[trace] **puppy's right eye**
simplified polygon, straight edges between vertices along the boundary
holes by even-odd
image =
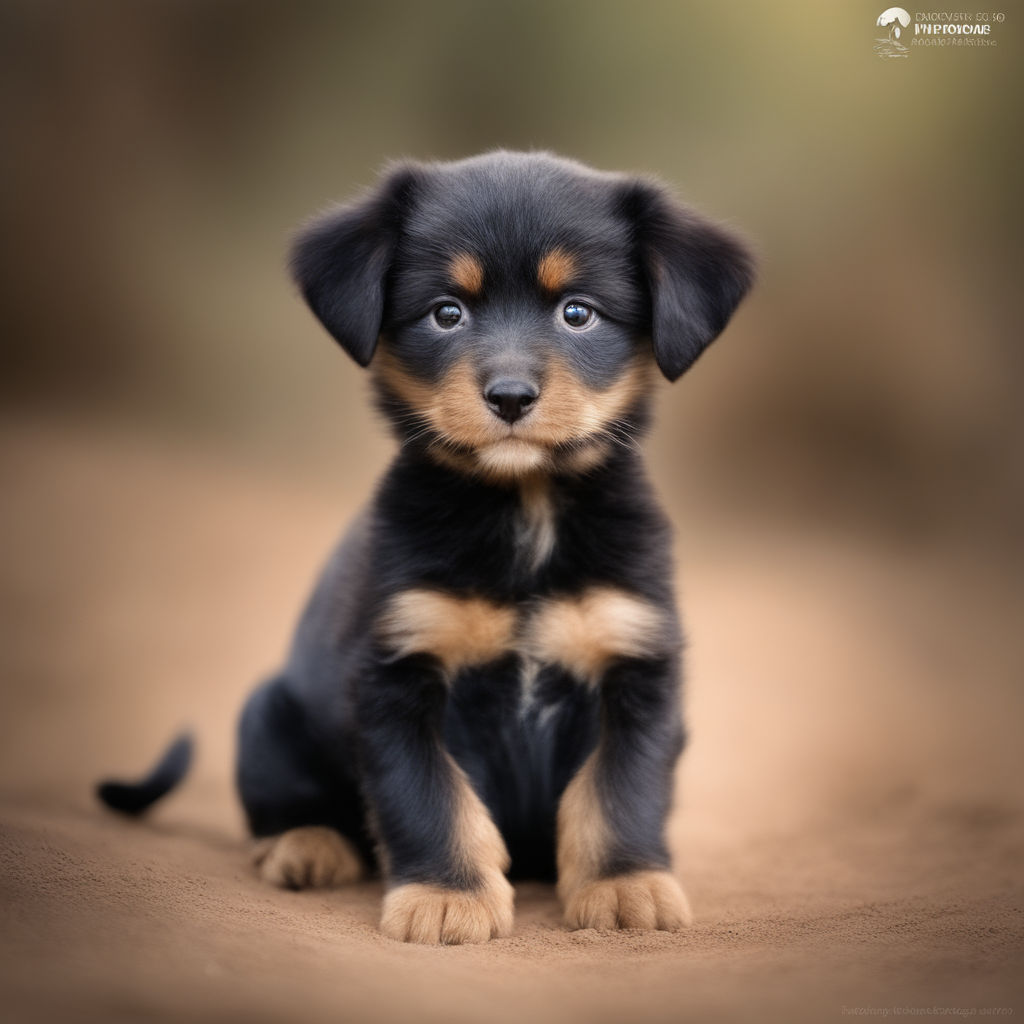
[[[587,325],[593,317],[593,310],[588,306],[578,302],[571,302],[564,307],[563,312],[563,317],[566,323],[575,328],[581,328]]]
[[[437,324],[443,328],[448,329],[457,325],[462,320],[462,311],[460,307],[453,303],[446,303],[437,307],[434,312],[434,317]]]

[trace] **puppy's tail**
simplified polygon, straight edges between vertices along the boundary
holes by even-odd
[[[138,816],[176,787],[184,778],[190,768],[194,751],[193,735],[187,731],[182,733],[174,740],[148,774],[136,781],[106,780],[99,783],[96,788],[97,797],[108,807],[128,815]]]

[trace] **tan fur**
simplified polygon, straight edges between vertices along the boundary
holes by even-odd
[[[675,878],[668,871],[643,871],[607,878],[600,877],[608,857],[611,834],[595,784],[596,751],[585,762],[566,788],[559,805],[557,820],[557,838],[558,894],[564,905],[566,925],[570,928],[631,928],[675,930],[691,922],[692,916],[687,899]]]
[[[611,422],[620,417],[652,386],[653,377],[649,358],[641,357],[636,359],[610,387],[600,390],[587,387],[560,359],[551,360],[536,409],[540,414],[530,427],[529,438],[539,443],[558,444],[573,440],[579,440],[600,432]]]
[[[487,446],[476,453],[476,468],[486,477],[499,480],[515,480],[544,473],[552,467],[550,455],[544,448],[531,442],[512,437]]]
[[[511,647],[516,625],[516,611],[479,598],[457,597],[430,589],[413,589],[394,595],[375,624],[378,638],[398,657],[419,653],[431,654],[440,661],[447,675],[452,676],[463,667],[485,663],[499,657]]]
[[[383,903],[381,929],[384,934],[399,941],[429,944],[457,944],[485,942],[493,938],[506,936],[511,933],[513,921],[512,887],[502,878],[503,886],[477,891],[453,890],[426,884],[412,883],[400,886],[387,893]]]
[[[375,630],[380,641],[397,657],[420,653],[430,654],[438,659],[449,677],[466,667],[488,663],[515,649],[540,663],[560,665],[580,680],[594,685],[614,657],[643,657],[669,653],[673,643],[669,620],[662,609],[624,591],[610,587],[592,587],[578,596],[545,600],[534,607],[520,632],[517,609],[474,597],[460,597],[425,588],[412,589],[393,596],[378,619]],[[526,529],[537,531],[537,536],[527,535],[532,560],[547,558],[554,542],[554,528],[548,495],[528,492],[524,499],[524,517],[540,517],[539,523],[527,523]]]
[[[539,262],[537,276],[538,282],[543,289],[550,293],[558,293],[564,290],[573,278],[577,271],[577,261],[572,254],[561,248],[555,248],[545,253]]]
[[[596,440],[561,456],[561,465],[567,471],[578,474],[583,474],[595,468],[606,460],[612,448],[613,442],[602,440]]]
[[[482,264],[476,257],[468,253],[458,253],[451,261],[449,265],[449,275],[453,283],[466,294],[470,296],[476,296],[482,291],[484,272]]]
[[[469,360],[462,360],[454,365],[437,387],[430,404],[425,411],[432,425],[447,438],[459,444],[476,447],[495,443],[510,437],[508,425],[496,417],[487,406],[477,373]]]
[[[375,355],[370,370],[384,387],[418,411],[425,410],[434,399],[435,389],[429,384],[416,378],[407,372],[401,364],[385,347],[381,346]]]
[[[431,385],[412,376],[389,351],[382,349],[373,363],[378,381],[413,408],[439,433],[448,441],[473,447],[494,444],[508,438],[509,430],[487,407],[481,387],[469,362],[464,360],[454,365],[437,385]],[[444,453],[443,446],[438,446],[437,452]]]
[[[557,846],[558,894],[566,902],[574,891],[598,877],[607,854],[610,834],[594,784],[595,754],[591,754],[564,790],[557,813]]]
[[[449,757],[450,768],[456,781],[456,804],[451,841],[455,858],[468,875],[479,874],[488,885],[497,876],[503,877],[510,864],[510,857],[501,834],[482,801],[473,789],[461,768]]]
[[[452,826],[451,842],[455,861],[469,877],[475,877],[480,881],[473,890],[453,890],[431,885],[406,884],[389,891],[384,900],[381,927],[385,934],[400,941],[449,944],[480,942],[509,934],[512,928],[514,891],[504,875],[511,861],[501,835],[482,802],[470,785],[463,771],[448,757],[456,786],[456,809]]]
[[[477,375],[469,359],[458,362],[436,387],[412,377],[384,347],[373,361],[378,381],[419,413],[442,438],[429,452],[437,460],[465,470],[467,454],[446,449],[445,444],[474,449],[467,463],[484,477],[512,481],[554,469],[553,446],[574,442],[591,442],[559,460],[562,466],[582,472],[596,465],[607,453],[612,443],[628,443],[628,439],[614,439],[601,435],[609,423],[622,416],[652,385],[651,360],[639,356],[610,387],[600,390],[588,387],[559,359],[553,359],[547,367],[539,398],[528,414],[511,426],[494,415],[486,404]]]
[[[664,611],[642,599],[612,587],[593,587],[578,597],[553,599],[543,602],[532,616],[527,630],[526,647],[530,654],[542,662],[559,664],[582,681],[596,683],[610,660],[616,656],[641,657],[667,653],[670,649],[669,622]]]
[[[629,928],[674,931],[692,923],[692,914],[686,897],[677,880],[668,871],[642,871],[590,882],[572,891],[567,897],[565,907],[565,924],[572,929],[584,928],[617,929]]]
[[[258,841],[252,857],[263,880],[273,885],[286,888],[332,887],[356,881],[364,875],[364,864],[350,841],[332,828],[309,826],[292,829],[278,836]]]

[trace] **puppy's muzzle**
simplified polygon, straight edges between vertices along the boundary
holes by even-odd
[[[493,413],[511,425],[520,419],[529,409],[540,395],[536,386],[526,381],[507,378],[502,378],[489,383],[484,392],[485,401]]]

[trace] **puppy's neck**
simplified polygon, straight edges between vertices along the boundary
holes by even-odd
[[[520,482],[519,487],[520,510],[517,518],[516,535],[516,547],[532,571],[537,571],[549,560],[557,538],[557,523],[551,481],[546,475],[531,475]]]

